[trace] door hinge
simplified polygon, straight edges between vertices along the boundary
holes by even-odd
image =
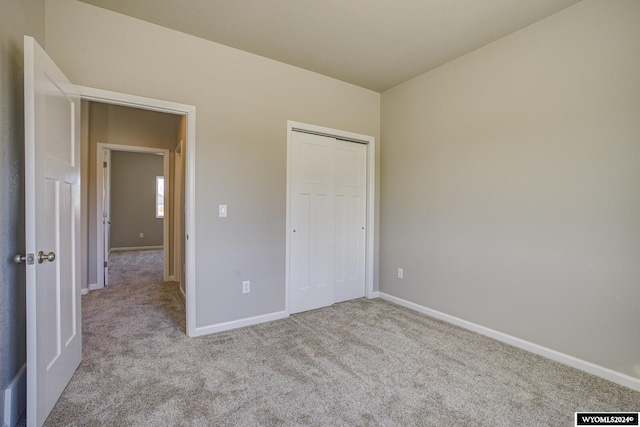
[[[103,163],[103,168],[107,168],[107,163],[105,160]]]
[[[108,262],[106,261],[104,261],[104,268],[107,268],[108,264]]]

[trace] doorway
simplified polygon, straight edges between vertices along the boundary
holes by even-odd
[[[178,281],[175,272],[178,261],[175,247],[179,245],[183,231],[181,227],[176,227],[174,201],[175,185],[169,185],[170,179],[175,179],[175,170],[170,174],[170,152],[166,149],[113,144],[97,143],[96,148],[96,219],[97,289],[101,288],[109,284],[110,255],[114,252],[149,250],[162,250],[162,281]]]
[[[35,40],[24,35],[24,63],[25,205],[26,255],[19,255],[13,260],[20,263],[26,261],[27,365],[27,413],[29,425],[43,424],[82,359],[82,313],[79,296],[88,292],[87,270],[88,230],[88,217],[84,214],[88,209],[87,180],[89,164],[86,150],[82,151],[81,142],[89,128],[82,125],[81,116],[85,113],[81,103],[94,100],[167,112],[184,117],[187,159],[186,166],[186,230],[192,234],[194,227],[194,181],[195,107],[73,85]],[[188,267],[186,316],[187,334],[193,337],[195,314],[193,238],[185,251]],[[18,379],[18,388],[24,389],[24,380]],[[10,416],[17,406],[13,404]]]
[[[195,336],[195,250],[195,208],[195,136],[196,110],[194,106],[87,87],[78,87],[83,103],[94,102],[155,112],[166,113],[181,117],[179,146],[175,146],[173,150],[180,151],[181,167],[181,177],[177,185],[181,187],[180,206],[176,210],[180,212],[180,223],[179,230],[172,234],[177,244],[175,248],[181,259],[175,269],[176,274],[181,278],[180,289],[186,308],[186,332],[188,336]],[[84,258],[82,262],[83,270],[83,294],[87,293],[92,282],[88,280],[89,265],[96,265],[90,253],[97,250],[96,245],[88,245],[88,238],[90,218],[96,216],[88,214],[89,198],[88,191],[83,191],[82,200],[83,210],[88,213],[82,217],[83,247]],[[81,154],[82,176],[83,182],[87,182],[89,175],[89,167],[93,167],[94,162],[90,162],[88,148]],[[88,134],[90,130],[83,128],[80,133]],[[87,113],[83,107],[83,116]]]
[[[331,305],[335,303],[366,296],[373,297],[373,275],[375,168],[375,139],[369,136],[290,121],[288,127],[287,214],[286,283],[286,307],[289,314]]]

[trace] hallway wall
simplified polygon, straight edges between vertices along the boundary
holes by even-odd
[[[156,218],[156,177],[163,175],[164,157],[157,154],[111,151],[111,231],[110,248],[120,248],[163,245],[163,218]],[[141,232],[143,237],[138,237]]]

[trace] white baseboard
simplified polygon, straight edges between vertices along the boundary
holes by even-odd
[[[550,349],[539,345],[501,332],[464,320],[420,305],[379,291],[380,298],[446,322],[492,338],[496,340],[530,352],[594,375],[640,392],[640,379],[609,369],[575,357]]]
[[[97,284],[89,284],[88,290],[91,291],[102,289],[105,287]]]
[[[193,337],[206,335],[244,327],[281,319],[289,317],[288,313],[285,311],[281,311],[272,313],[238,320],[216,324],[203,327],[196,327]]]
[[[4,391],[2,401],[0,407],[0,419],[4,426],[15,426],[20,416],[26,407],[26,363],[25,363]]]
[[[146,246],[124,247],[115,247],[110,249],[110,253],[113,252],[131,251],[150,250],[162,250],[164,246],[160,245],[162,246]]]
[[[89,292],[89,288],[81,288],[81,295],[83,296],[88,294]]]
[[[380,292],[376,291],[373,291],[368,297],[367,295],[367,299],[372,299],[379,298],[380,296]]]

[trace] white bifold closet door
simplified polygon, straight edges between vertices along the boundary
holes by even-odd
[[[334,303],[365,296],[366,180],[366,145],[313,134],[294,132],[292,141],[291,190],[290,276],[290,312],[294,313],[328,306]]]

